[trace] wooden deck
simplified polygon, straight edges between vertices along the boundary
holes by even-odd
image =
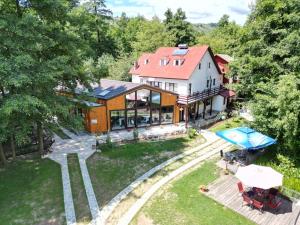
[[[209,191],[205,194],[222,204],[244,216],[251,220],[260,225],[300,225],[300,204],[296,204],[292,202],[287,200],[283,200],[283,203],[280,207],[277,212],[274,210],[264,209],[264,212],[262,213],[255,209],[251,209],[250,207],[246,206],[242,206],[242,198],[238,191],[237,185],[238,179],[231,175],[225,175],[209,185],[208,186]]]

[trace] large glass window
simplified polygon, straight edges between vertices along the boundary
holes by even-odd
[[[153,108],[151,109],[152,115],[152,124],[155,125],[156,125],[160,124],[160,109],[158,108]]]
[[[135,110],[127,110],[127,127],[131,128],[134,127],[135,127]]]
[[[159,107],[160,105],[161,100],[161,96],[159,92],[156,92],[152,91],[151,102],[152,100],[152,107]]]
[[[175,83],[170,83],[166,82],[165,85],[165,90],[172,91],[173,92],[177,92],[177,84]]]
[[[111,111],[111,128],[112,130],[123,129],[125,128],[125,111],[123,110],[120,110],[116,111]]]
[[[150,102],[150,90],[144,89],[142,89],[137,91],[137,107],[144,107],[149,106]]]
[[[172,123],[173,121],[173,115],[174,107],[172,106],[164,106],[166,107],[162,107],[161,110],[161,123],[164,124]]]
[[[126,106],[128,109],[135,108],[136,92],[132,92],[132,93],[126,95]]]
[[[140,127],[146,126],[150,126],[150,109],[148,108],[144,108],[140,109],[137,109],[137,126]]]

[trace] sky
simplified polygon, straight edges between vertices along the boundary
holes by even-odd
[[[141,15],[150,20],[153,16],[157,16],[161,19],[164,19],[164,12],[170,7],[174,13],[177,8],[182,8],[186,13],[188,21],[194,23],[205,23],[218,22],[222,15],[227,14],[230,16],[230,20],[233,20],[239,24],[243,25],[250,11],[249,6],[254,0],[106,0],[106,4],[108,9],[112,10],[114,16],[119,16],[124,11],[129,17],[134,16]]]

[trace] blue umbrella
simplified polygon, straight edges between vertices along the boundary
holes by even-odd
[[[252,129],[247,127],[237,127],[239,128],[235,128],[216,132],[216,135],[228,141],[229,142],[239,146],[247,150],[255,150],[264,148],[268,146],[276,143],[276,140],[263,134]]]

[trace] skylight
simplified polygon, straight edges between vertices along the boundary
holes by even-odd
[[[175,56],[182,56],[187,54],[189,50],[187,49],[178,49],[174,50],[172,55]]]

